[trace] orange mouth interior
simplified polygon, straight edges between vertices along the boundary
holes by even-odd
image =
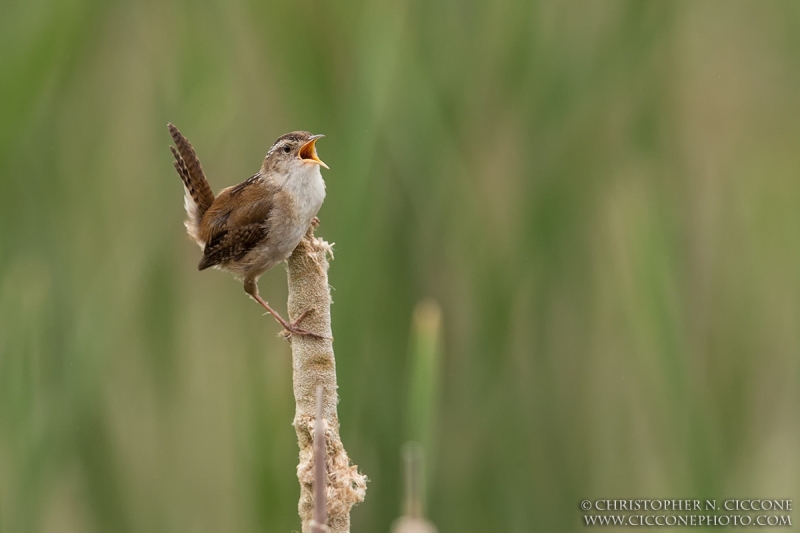
[[[325,168],[330,168],[321,160],[320,160],[316,153],[315,144],[318,139],[323,136],[315,136],[317,137],[312,139],[302,146],[298,154],[299,158],[304,161],[316,163]]]
[[[310,141],[301,147],[299,154],[301,159],[306,160],[317,161],[318,159],[315,148],[316,139]]]

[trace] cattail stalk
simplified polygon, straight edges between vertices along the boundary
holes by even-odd
[[[316,395],[316,415],[313,440],[314,460],[314,481],[313,488],[314,500],[313,521],[311,525],[312,533],[327,533],[331,530],[327,526],[327,499],[326,495],[327,483],[327,471],[325,429],[323,409],[323,400],[324,392],[323,385],[318,385]]]
[[[338,398],[330,314],[331,298],[327,275],[331,246],[323,240],[315,238],[312,226],[287,261],[289,297],[288,306],[290,320],[294,320],[308,309],[313,309],[299,326],[325,337],[321,339],[308,336],[295,336],[291,338],[293,366],[293,386],[296,405],[296,411],[293,423],[297,434],[300,451],[297,471],[301,489],[298,507],[303,533],[312,533],[314,525],[314,431],[316,418],[316,391],[320,385],[323,391],[321,403],[325,437],[327,482],[325,486],[327,525],[332,533],[347,533],[350,529],[350,509],[365,498],[366,477],[352,464],[340,440],[337,408]]]

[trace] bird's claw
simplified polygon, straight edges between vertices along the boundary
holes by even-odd
[[[306,329],[298,327],[298,324],[308,315],[312,313],[315,309],[311,308],[306,310],[293,322],[284,324],[284,330],[279,335],[287,339],[294,335],[299,336],[309,336],[317,339],[324,340],[324,336],[312,332]]]
[[[326,338],[323,336],[302,328],[292,327],[282,330],[278,335],[288,340],[293,336],[308,336],[316,339],[323,340]]]

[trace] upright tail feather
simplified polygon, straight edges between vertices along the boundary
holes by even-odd
[[[214,196],[203,171],[195,152],[190,143],[171,122],[168,127],[177,148],[170,146],[171,151],[175,159],[175,167],[184,184],[185,192],[185,199],[184,203],[188,218],[186,222],[187,231],[194,239],[198,240],[198,228],[203,215],[210,206],[214,200]]]

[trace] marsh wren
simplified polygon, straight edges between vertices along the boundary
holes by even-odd
[[[174,165],[184,184],[184,204],[187,214],[185,224],[188,234],[203,250],[203,256],[198,265],[200,271],[211,267],[230,272],[243,283],[245,292],[265,308],[284,328],[287,335],[301,335],[320,336],[297,326],[311,310],[306,310],[292,324],[280,316],[258,293],[257,279],[266,271],[289,257],[304,235],[312,222],[319,223],[316,217],[325,197],[325,186],[319,167],[330,168],[317,157],[315,143],[324,135],[313,135],[304,131],[291,132],[278,138],[268,151],[259,172],[241,183],[224,189],[215,197],[210,187],[194,150],[189,142],[173,124],[167,124],[176,146],[170,148],[175,159]]]

